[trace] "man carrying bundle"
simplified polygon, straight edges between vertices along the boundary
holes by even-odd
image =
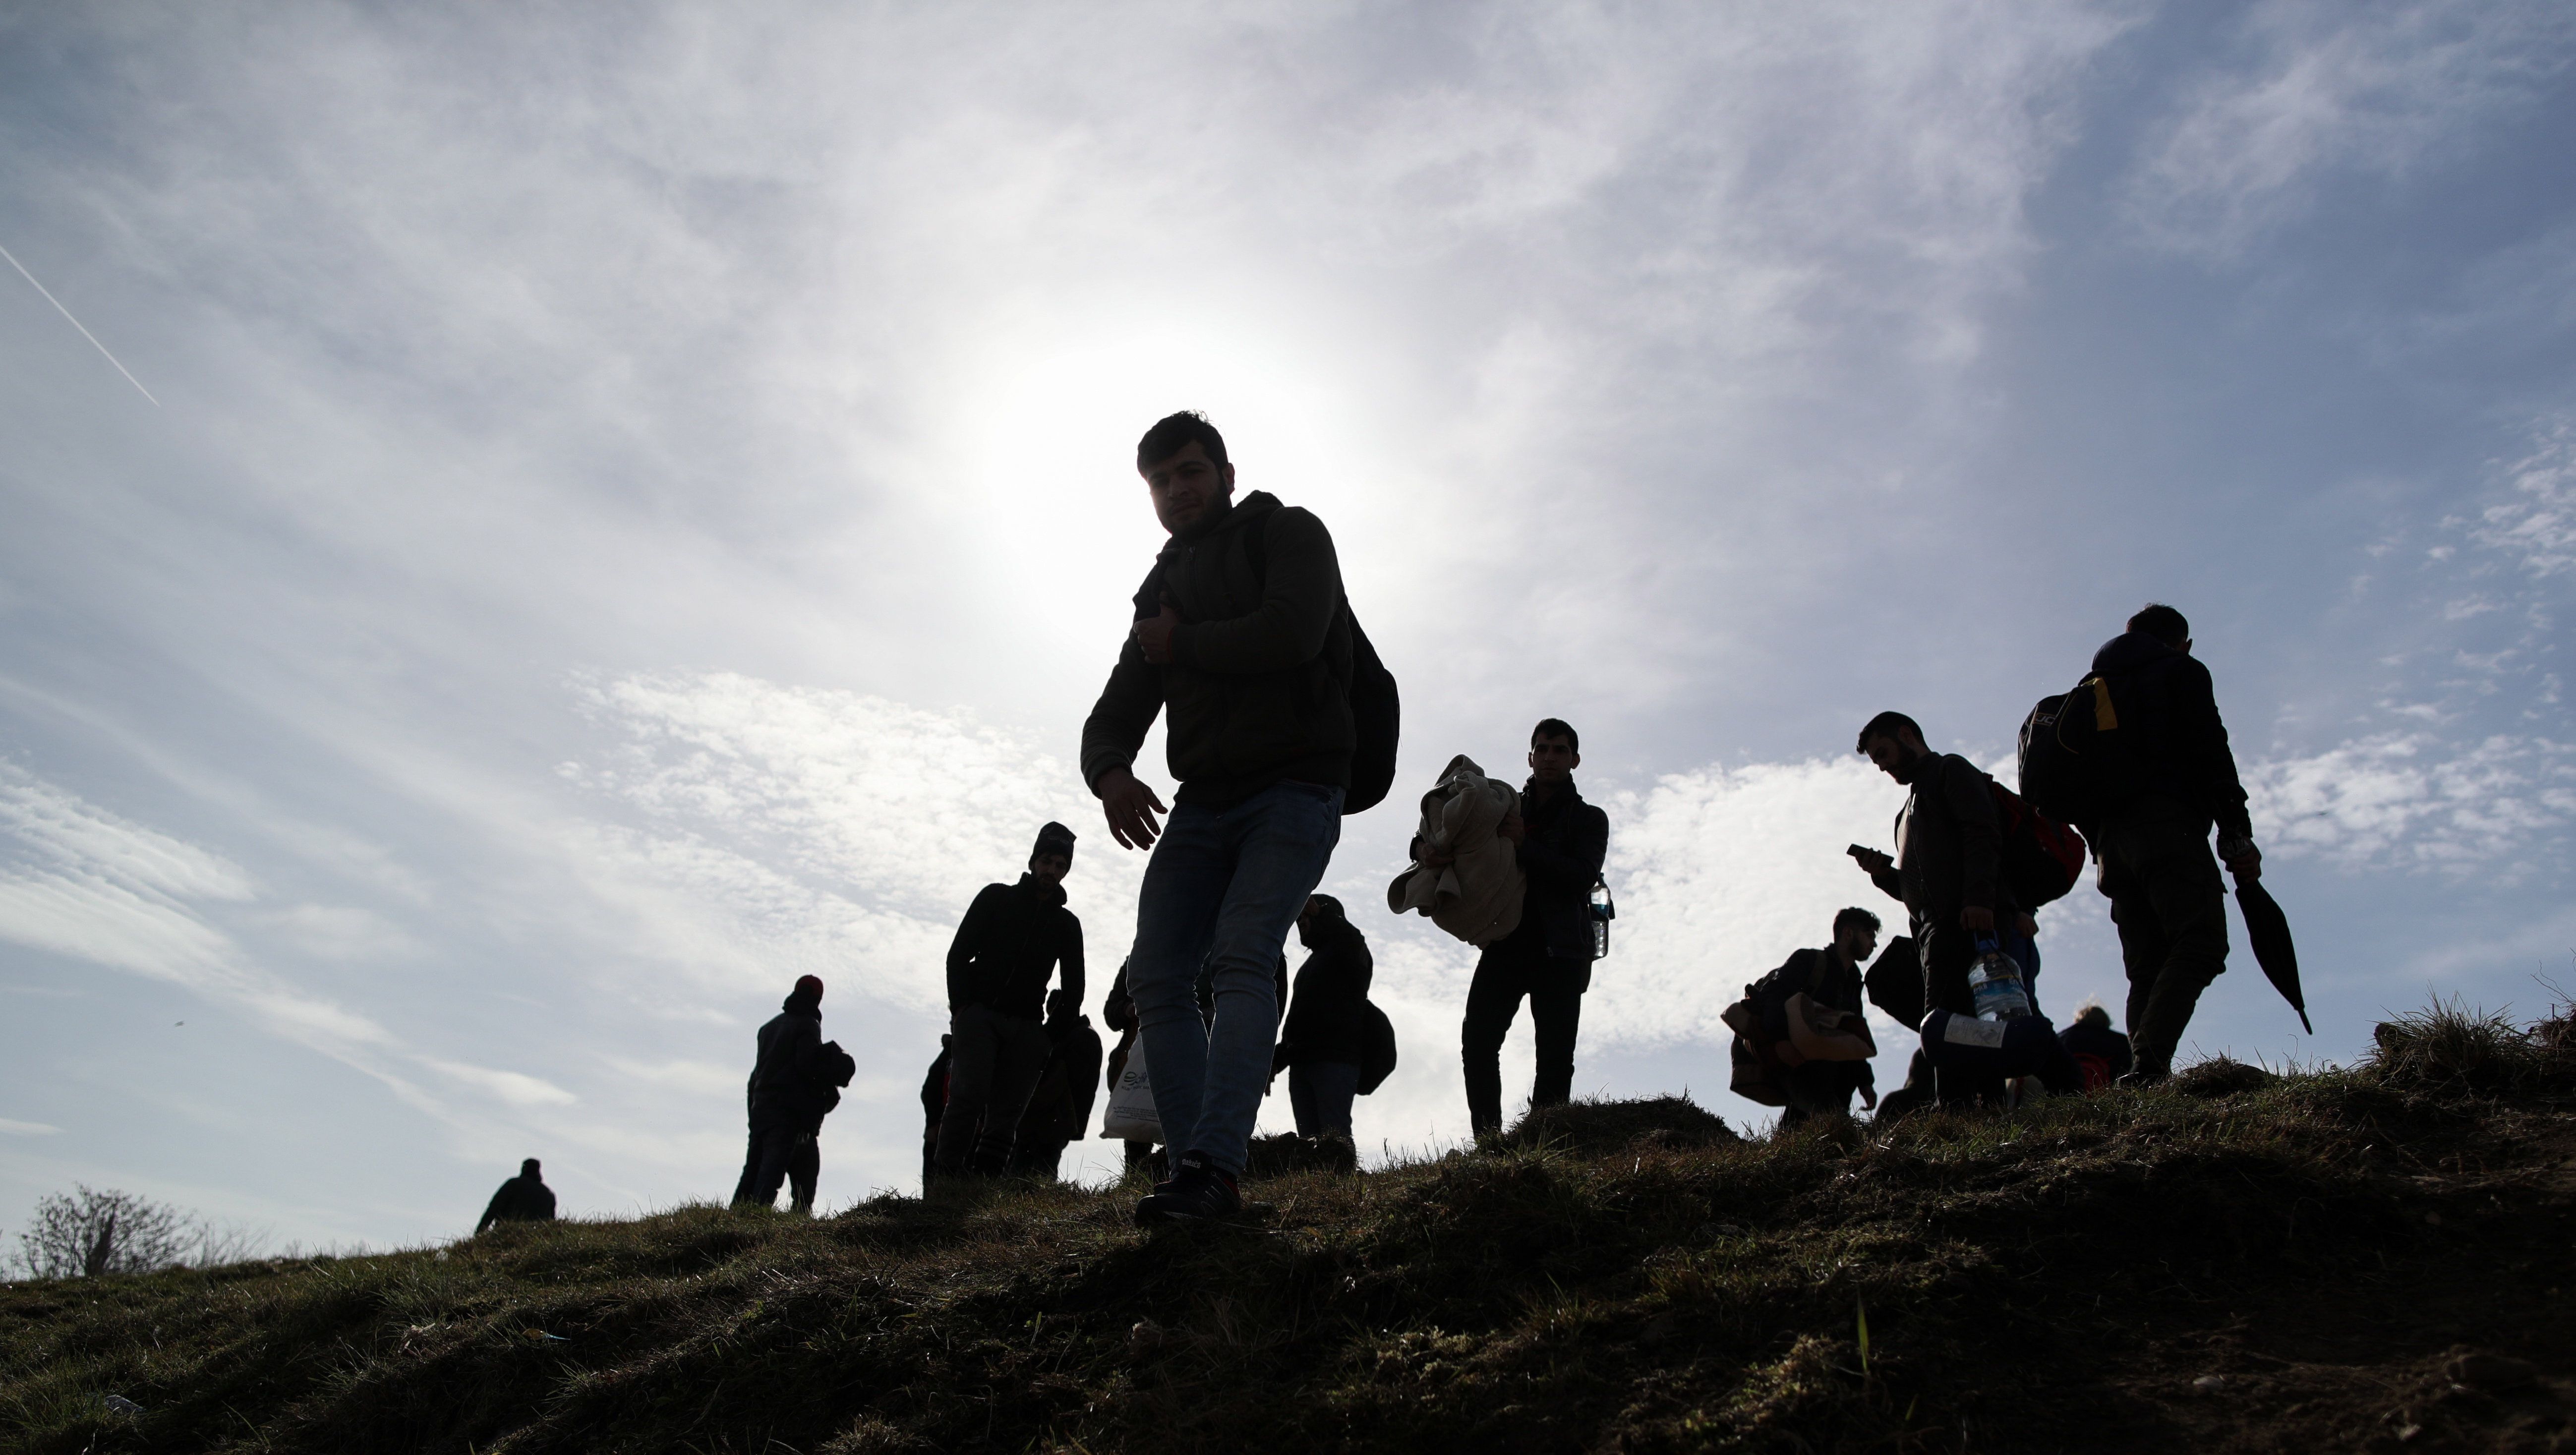
[[[1780,1125],[1787,1128],[1818,1115],[1847,1116],[1855,1092],[1868,1107],[1878,1105],[1864,1019],[1848,1049],[1817,1044],[1842,1028],[1818,1023],[1865,1017],[1862,966],[1874,950],[1882,922],[1866,909],[1849,906],[1835,916],[1829,946],[1795,951],[1785,963],[1749,987],[1743,1004],[1728,1011],[1730,1026],[1741,1020],[1748,1051],[1763,1065],[1765,1088],[1784,1109]]]
[[[1566,1104],[1570,1096],[1582,999],[1590,985],[1595,941],[1590,896],[1607,856],[1607,814],[1581,797],[1572,777],[1581,760],[1577,731],[1561,719],[1547,718],[1532,728],[1521,811],[1504,819],[1497,833],[1515,846],[1515,860],[1528,880],[1520,920],[1510,933],[1483,948],[1470,988],[1462,1024],[1462,1060],[1472,1129],[1480,1136],[1502,1127],[1499,1050],[1524,998],[1530,1006],[1538,1053],[1529,1105],[1534,1109]],[[1416,846],[1423,863],[1444,862]]]

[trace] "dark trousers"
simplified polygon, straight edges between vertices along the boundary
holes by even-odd
[[[1052,1046],[1040,1021],[1002,1015],[978,1005],[953,1010],[948,1093],[934,1152],[934,1170],[940,1174],[975,1173],[999,1176],[1005,1169],[1016,1129],[1048,1059]]]
[[[819,1175],[818,1134],[792,1125],[770,1125],[751,1129],[745,1165],[732,1200],[733,1205],[773,1206],[782,1181],[791,1185],[791,1207],[798,1211],[810,1211],[814,1203]]]
[[[1781,1088],[1788,1096],[1788,1105],[1780,1108],[1780,1125],[1797,1125],[1807,1118],[1845,1118],[1852,1113],[1852,1100],[1864,1086],[1876,1089],[1868,1061],[1810,1061],[1802,1066],[1791,1066]]]
[[[1347,1141],[1352,1138],[1352,1109],[1362,1069],[1355,1063],[1335,1061],[1308,1061],[1300,1059],[1289,1070],[1289,1087],[1292,1111],[1298,1135],[1309,1138],[1337,1136]]]
[[[1810,1061],[1789,1070],[1783,1080],[1785,1104],[1779,1125],[1792,1127],[1814,1116],[1825,1115],[1848,1116],[1853,1097],[1866,1085],[1873,1085],[1868,1061]]]
[[[2228,949],[2223,882],[2208,841],[2209,823],[2179,806],[2151,801],[2103,825],[2095,843],[2103,865],[2102,888],[2109,894],[2130,987],[2125,1008],[2137,1069],[2154,1076],[2166,1072],[2203,991],[2224,969]]]
[[[1462,1059],[1472,1130],[1479,1135],[1502,1127],[1499,1052],[1524,996],[1529,1002],[1537,1043],[1536,1067],[1530,1105],[1533,1110],[1569,1101],[1582,995],[1590,981],[1590,961],[1549,956],[1541,943],[1508,938],[1485,949],[1471,984],[1462,1026]]]
[[[1953,908],[1921,917],[1912,926],[1923,973],[1925,1014],[1940,1009],[1974,1018],[1974,1002],[1967,975],[1978,954],[1972,934],[1959,926],[1957,909]],[[1968,1105],[1983,1099],[2000,1104],[2004,1079],[1983,1069],[1933,1068],[1933,1093],[1944,1106]]]

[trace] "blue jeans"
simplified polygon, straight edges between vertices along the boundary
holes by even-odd
[[[1347,1062],[1308,1062],[1300,1060],[1289,1069],[1289,1091],[1297,1132],[1302,1137],[1338,1136],[1348,1141],[1352,1136],[1352,1109],[1362,1068]]]
[[[1279,1007],[1277,976],[1286,935],[1322,876],[1340,834],[1343,789],[1286,780],[1222,810],[1186,803],[1175,805],[1144,874],[1128,980],[1166,1143],[1175,1153],[1197,1152],[1228,1175],[1241,1175],[1251,1132],[1270,1077]],[[1203,962],[1213,976],[1213,1021],[1202,1021],[1193,988]]]

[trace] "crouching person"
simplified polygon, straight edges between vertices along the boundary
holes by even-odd
[[[1352,1137],[1352,1112],[1365,1058],[1367,999],[1373,972],[1373,958],[1361,932],[1349,923],[1341,903],[1329,895],[1312,895],[1295,924],[1310,955],[1298,971],[1273,1063],[1273,1071],[1288,1070],[1291,1103],[1298,1135],[1310,1139],[1337,1138],[1348,1144]]]
[[[1863,966],[1875,947],[1881,923],[1873,913],[1853,906],[1836,914],[1829,946],[1798,950],[1782,965],[1746,989],[1746,996],[1723,1017],[1737,1032],[1735,1090],[1752,1100],[1784,1108],[1780,1126],[1789,1128],[1818,1115],[1847,1116],[1855,1093],[1867,1107],[1878,1104],[1869,1057],[1876,1051],[1865,1021]]]
[[[1956,1073],[1989,1084],[1999,1079],[2018,1099],[2027,1094],[2025,1078],[2036,1078],[2050,1095],[2077,1094],[2085,1090],[2085,1078],[2048,1020],[2033,1013],[1994,1020],[1937,1008],[1926,1014],[1921,1031],[1921,1050],[1936,1072],[1946,1078]]]
[[[1084,969],[1080,922],[1067,909],[1062,883],[1070,869],[1075,835],[1061,824],[1050,822],[1039,831],[1026,871],[1015,885],[991,884],[979,893],[961,923],[946,961],[951,1020],[945,1105],[933,1153],[933,1172],[941,1177],[1003,1174],[1017,1127],[1054,1048],[1042,1020],[1050,980],[1061,966],[1064,1003],[1078,1008],[1083,993]]]
[[[2079,1009],[2073,1023],[2058,1036],[2082,1075],[2086,1092],[2106,1090],[2133,1070],[2133,1053],[2130,1037],[2112,1029],[2108,1010],[2096,1001],[2087,1000]]]

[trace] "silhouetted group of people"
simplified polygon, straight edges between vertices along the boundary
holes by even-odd
[[[1080,769],[1119,845],[1148,851],[1131,947],[1105,999],[1108,1085],[1144,1083],[1121,1117],[1152,1134],[1129,1139],[1129,1166],[1152,1162],[1158,1177],[1134,1209],[1139,1223],[1220,1217],[1236,1210],[1257,1110],[1283,1071],[1299,1136],[1348,1148],[1353,1106],[1394,1064],[1392,1028],[1368,998],[1374,960],[1339,900],[1317,893],[1347,815],[1379,802],[1394,774],[1397,688],[1351,609],[1331,534],[1315,515],[1258,490],[1240,499],[1223,438],[1203,416],[1185,412],[1158,421],[1139,442],[1135,463],[1167,539],[1133,598],[1133,623],[1081,734]],[[1848,1113],[1854,1097],[1886,1117],[1929,1103],[1960,1107],[2165,1077],[2201,992],[2223,968],[2227,947],[2219,858],[2246,883],[2261,865],[2226,734],[2181,613],[2156,604],[2102,648],[2076,693],[2043,702],[2025,725],[2019,796],[1958,755],[1935,752],[1912,717],[1883,711],[1861,728],[1855,747],[1906,791],[1889,853],[1854,844],[1854,862],[1906,912],[1905,932],[1880,949],[1876,914],[1843,908],[1824,946],[1798,950],[1730,1007],[1736,1090],[1783,1109],[1783,1123]],[[1076,834],[1048,822],[1016,883],[986,885],[966,911],[946,959],[949,1030],[922,1086],[924,1186],[1004,1175],[1054,1176],[1103,1087],[1102,1041],[1085,1015],[1083,928],[1065,904]],[[1461,1025],[1461,1063],[1471,1126],[1480,1136],[1502,1126],[1499,1047],[1526,1001],[1538,1041],[1532,1109],[1569,1099],[1582,1000],[1605,941],[1608,816],[1575,788],[1580,736],[1553,716],[1532,729],[1526,782],[1474,845],[1414,839],[1415,871],[1440,874],[1474,853],[1490,868],[1507,842],[1519,913],[1480,945]],[[783,1181],[801,1210],[814,1203],[820,1128],[856,1067],[820,1030],[821,981],[806,975],[759,1033],[737,1205],[772,1205]],[[2089,1004],[2061,1035],[2039,1010],[2035,912],[2080,878],[2088,845],[2123,945],[2129,1036]],[[1866,1006],[1874,1004],[1919,1036],[1903,1087],[1878,1095]],[[486,1211],[485,1224],[553,1209],[531,1160]],[[1169,804],[1134,775],[1134,759],[1160,716],[1175,790]],[[1291,987],[1284,945],[1293,928],[1308,953]]]
[[[2027,1096],[2164,1080],[2202,993],[2223,969],[2228,948],[2220,860],[2246,885],[2261,874],[2247,806],[2207,669],[2191,656],[2188,621],[2171,606],[2149,605],[2098,651],[2076,692],[2042,701],[2022,726],[2020,794],[2007,790],[1963,757],[1932,751],[1914,719],[1890,710],[1862,727],[1855,747],[1908,792],[1895,824],[1895,854],[1856,845],[1848,852],[1878,887],[1905,905],[1909,930],[1861,974],[1879,926],[1868,910],[1842,910],[1829,949],[1802,952],[1752,986],[1734,1011],[1736,1089],[1784,1108],[1784,1121],[1846,1108],[1855,1093],[1889,1116],[1931,1102],[1952,1106],[2005,1103]],[[2128,1035],[2113,1030],[2105,1009],[2088,1004],[2061,1034],[2039,1009],[2035,911],[2078,883],[2088,850],[2123,946]],[[1864,996],[1919,1036],[1905,1085],[1877,1104],[1865,1056]]]

